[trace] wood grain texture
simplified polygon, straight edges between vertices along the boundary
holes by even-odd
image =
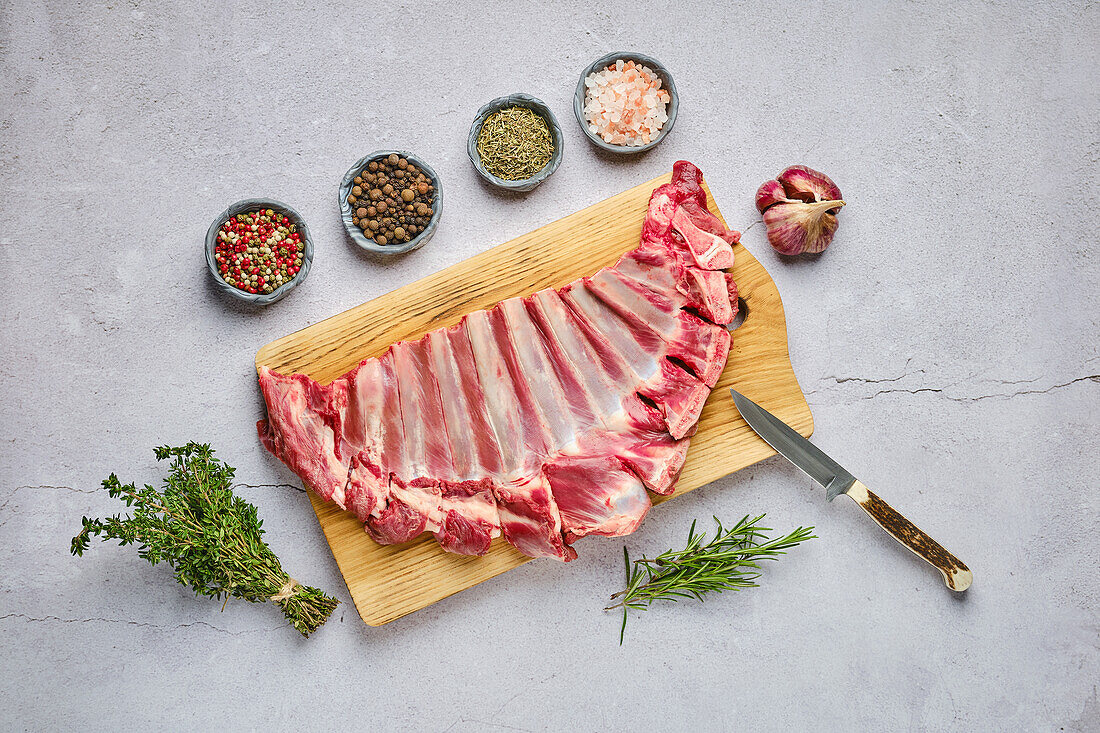
[[[465,313],[489,307],[508,297],[526,295],[546,287],[557,287],[614,263],[621,254],[637,246],[651,190],[671,179],[668,173],[366,303],[265,345],[257,354],[256,363],[284,373],[299,372],[326,383],[351,369],[363,358],[380,355],[394,341],[416,338],[428,331],[457,323]],[[703,411],[674,497],[775,454],[744,422],[728,395],[732,385],[807,437],[813,432],[813,419],[789,362],[785,322],[779,292],[763,267],[742,245],[736,245],[733,271],[744,304],[745,322],[735,331],[728,363]],[[368,538],[355,516],[310,494],[312,503],[362,619],[370,625],[382,625],[529,561],[499,537],[484,558],[465,557],[444,552],[429,534],[400,546],[380,546]],[[577,544],[581,554],[588,543],[608,540],[594,537]],[[710,209],[721,216],[705,183]],[[646,521],[660,521],[659,509]],[[672,497],[653,497],[655,505]]]

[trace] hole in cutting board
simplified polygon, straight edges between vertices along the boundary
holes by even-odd
[[[743,298],[738,297],[737,302],[738,308],[737,313],[732,321],[727,326],[727,330],[731,332],[737,330],[744,322],[748,313],[748,307]]]

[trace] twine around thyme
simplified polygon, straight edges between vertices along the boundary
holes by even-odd
[[[502,109],[490,115],[482,125],[477,138],[477,151],[482,164],[489,173],[504,180],[524,180],[530,178],[543,169],[550,161],[554,152],[554,143],[546,119],[527,107],[514,106]]]
[[[280,588],[278,592],[270,597],[270,601],[278,603],[288,600],[294,595],[295,589],[301,585],[297,580],[292,577],[289,577],[285,584]]]

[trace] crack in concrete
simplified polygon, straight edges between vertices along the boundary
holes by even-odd
[[[10,503],[17,493],[25,489],[46,490],[62,490],[84,494],[96,494],[106,491],[101,487],[90,489],[86,489],[68,486],[56,485],[23,485],[13,488],[8,496],[0,506],[0,512]],[[291,489],[300,493],[305,493],[305,488],[286,483],[272,484],[258,484],[236,483],[231,488],[242,487],[252,489]]]
[[[869,400],[883,394],[898,393],[916,394],[925,392],[936,393],[942,393],[944,389],[936,388],[921,388],[911,389],[898,388],[894,389],[877,390],[873,395],[859,397],[863,400]]]
[[[897,382],[911,375],[925,372],[924,368],[913,372],[906,371],[899,376],[890,378],[867,378],[855,376],[823,376],[821,381],[830,380],[838,385],[850,382],[855,382],[868,384],[891,383]],[[904,369],[907,369],[912,360],[911,356],[906,362]],[[819,390],[814,390],[805,394],[813,394]]]
[[[25,489],[46,489],[65,490],[73,492],[88,494],[97,493],[102,490],[101,488],[91,489],[84,489],[75,487],[56,485],[24,485],[13,488],[13,492]]]
[[[850,382],[856,382],[873,384],[880,383],[890,383],[897,382],[911,375],[925,372],[924,368],[914,372],[906,373],[897,377],[891,378],[874,379],[858,377],[847,377],[827,376],[822,378],[826,380],[832,380],[838,384]]]
[[[294,485],[285,483],[275,484],[257,484],[235,483],[232,488],[243,487],[253,489],[275,489],[282,488],[291,489],[300,493],[305,493],[305,488]]]
[[[1009,393],[986,394],[974,396],[959,396],[943,395],[947,399],[958,402],[972,402],[995,398],[1008,399],[1024,395],[1039,394],[1044,394],[1073,385],[1080,382],[1089,381],[1100,383],[1100,375],[1090,375],[1081,377],[1043,389],[1033,390],[1021,390]],[[907,389],[902,388],[879,390],[875,394],[861,397],[862,400],[869,400],[883,394],[898,393],[916,394],[925,392],[934,393],[942,393],[946,390],[941,388],[921,387],[923,388]],[[1012,382],[1002,382],[1008,385]]]
[[[447,733],[460,723],[474,723],[511,730],[524,731],[528,733],[529,729],[516,727],[500,723],[461,716],[459,717],[440,733]],[[523,695],[532,692],[532,689],[526,689],[514,694],[503,703],[492,713],[491,717],[494,718],[498,717],[508,705]],[[550,680],[556,678],[558,673],[555,672],[533,684],[535,688],[544,684]]]
[[[441,732],[447,733],[460,723],[474,723],[483,726],[487,726],[507,730],[520,731],[524,733],[532,733],[530,729],[517,727],[505,724],[468,717],[460,716]]]
[[[990,381],[995,381],[1001,384],[1008,385],[1023,384],[1027,383],[1029,384],[1038,381],[1042,377],[1031,378],[1033,379],[1009,380],[995,379]]]
[[[1053,385],[1045,389],[1035,390],[1022,390],[1007,394],[1001,394],[983,395],[971,397],[954,397],[948,396],[948,399],[961,402],[969,402],[978,401],[986,399],[999,398],[1008,399],[1020,396],[1034,394],[1044,394],[1076,384],[1080,382],[1089,381],[1096,383],[1100,383],[1100,374],[1095,374],[1077,378],[1063,383]]]
[[[0,505],[1,514],[21,490],[28,489],[40,490],[45,489],[64,490],[76,493],[87,494],[94,494],[106,491],[102,488],[90,489],[85,489],[67,486],[53,485],[22,485],[14,488],[7,497]],[[239,487],[254,489],[278,489],[282,488],[291,489],[299,493],[305,493],[305,489],[291,484],[256,484],[236,483],[231,486],[234,490]],[[0,527],[4,527],[15,514],[0,521]]]
[[[520,731],[523,733],[531,733],[531,729],[518,727],[490,721],[486,721],[474,718],[461,718],[462,722],[473,723],[480,725],[507,730]]]
[[[236,632],[202,621],[198,621],[178,624],[174,626],[167,626],[131,620],[94,617],[90,618],[65,618],[49,615],[41,617],[36,617],[20,613],[11,613],[0,616],[0,620],[16,618],[32,622],[86,623],[93,622],[128,625],[161,630],[172,630],[200,626],[206,627],[212,630],[232,636],[237,636],[272,631],[282,627],[281,626],[261,629],[253,629]]]
[[[858,397],[861,400],[870,400],[884,394],[900,393],[909,394],[931,393],[942,394],[947,399],[958,402],[974,402],[989,399],[1009,399],[1025,395],[1044,394],[1082,382],[1089,381],[1100,383],[1100,373],[1080,377],[1042,389],[1027,389],[1004,393],[982,394],[970,396],[953,396],[945,393],[947,388],[957,386],[959,381],[942,388],[928,387],[904,388],[900,387],[881,389],[872,394]],[[831,380],[836,384],[855,382],[863,384],[874,384],[895,383],[913,374],[921,373],[926,371],[922,369],[915,372],[904,374],[898,377],[877,379],[873,378],[826,376],[822,380]],[[988,380],[1004,385],[1032,384],[1038,381],[1041,377],[1013,380],[994,379]],[[810,390],[804,393],[808,396],[824,390]]]
[[[2,512],[21,490],[28,489],[45,489],[64,490],[77,493],[88,494],[93,494],[102,489],[84,489],[66,486],[50,485],[43,485],[35,486],[29,485],[19,486],[14,488],[0,506],[0,512]],[[4,520],[4,522],[0,522],[0,526],[6,524],[8,520]]]

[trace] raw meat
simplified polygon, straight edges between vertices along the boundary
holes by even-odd
[[[672,493],[701,410],[727,359],[730,343],[728,324],[737,311],[737,288],[724,269],[733,265],[733,245],[739,238],[707,210],[699,169],[683,160],[675,165],[672,182],[653,191],[638,247],[590,277],[468,314],[458,325],[430,332],[416,341],[400,342],[324,387],[300,374],[282,375],[261,366],[260,385],[268,407],[268,419],[257,424],[262,442],[320,496],[354,513],[377,542],[394,545],[431,531],[445,550],[482,556],[499,535],[526,554],[569,560],[576,556],[571,543],[585,535],[619,536],[636,530],[651,505],[648,492]]]

